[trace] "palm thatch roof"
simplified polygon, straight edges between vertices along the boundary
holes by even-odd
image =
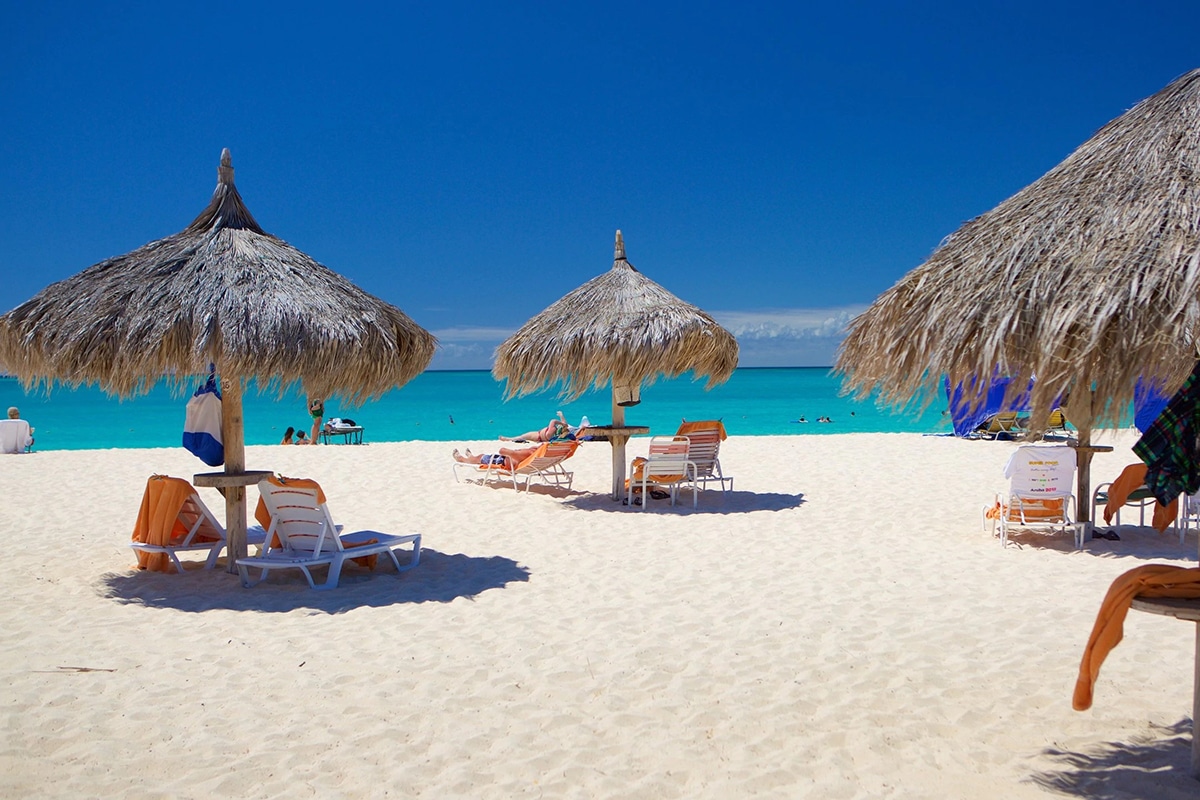
[[[1054,169],[991,211],[964,224],[941,244],[925,263],[912,270],[852,322],[836,365],[860,396],[877,389],[884,401],[898,405],[920,398],[931,399],[944,373],[954,382],[973,375],[991,375],[994,367],[1021,386],[1036,375],[1032,421],[1046,420],[1058,394],[1076,388],[1073,399],[1093,388],[1097,400],[1092,423],[1114,423],[1130,402],[1140,375],[1176,388],[1191,370],[1200,333],[1200,69],[1187,73],[1102,128]],[[1067,407],[1072,421],[1084,414]]]
[[[0,318],[0,363],[28,385],[57,380],[70,385],[93,384],[122,397],[142,392],[164,375],[180,380],[206,371],[211,361],[223,376],[254,377],[262,384],[277,378],[283,386],[299,381],[308,394],[324,397],[336,392],[352,398],[374,397],[419,375],[430,360],[437,340],[399,309],[371,295],[287,243],[263,231],[247,209],[234,184],[228,149],[222,153],[218,184],[208,207],[183,231],[95,265],[74,276],[54,284]]]
[[[613,269],[578,287],[534,317],[497,348],[493,377],[507,381],[508,396],[529,394],[561,382],[563,397],[574,400],[592,386],[600,388],[607,384],[635,386],[655,381],[659,376],[676,377],[686,372],[708,377],[708,388],[728,380],[738,363],[738,346],[734,337],[700,309],[678,298],[645,276],[626,259],[622,235],[617,231]]]

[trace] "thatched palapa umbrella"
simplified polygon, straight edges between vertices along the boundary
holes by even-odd
[[[1189,72],[1111,122],[1041,178],[985,214],[966,223],[851,323],[836,365],[860,396],[877,389],[884,401],[899,405],[923,396],[928,403],[944,373],[954,382],[1000,370],[1022,388],[1036,375],[1032,398],[1032,423],[1043,428],[1057,396],[1070,391],[1066,414],[1079,431],[1079,504],[1081,521],[1089,522],[1091,431],[1102,424],[1114,424],[1130,403],[1139,377],[1166,384],[1168,395],[1182,383],[1194,364],[1200,328],[1200,70]]]
[[[223,150],[216,189],[208,207],[183,231],[95,265],[48,288],[0,318],[0,361],[27,386],[59,381],[70,386],[93,384],[124,398],[144,392],[164,375],[180,384],[215,364],[222,381],[222,430],[225,449],[224,476],[207,483],[225,490],[231,571],[246,551],[245,486],[257,480],[245,470],[242,406],[243,380],[298,382],[309,395],[325,397],[336,392],[357,400],[377,396],[421,373],[432,357],[436,339],[399,309],[376,298],[278,238],[264,232],[247,209],[234,185],[230,153]]]
[[[617,230],[613,268],[576,289],[527,322],[498,348],[492,375],[499,380],[506,380],[508,397],[530,394],[560,383],[564,399],[576,399],[592,386],[612,385],[612,427],[618,430],[625,427],[624,408],[640,402],[640,387],[662,376],[675,377],[687,372],[708,377],[708,389],[727,380],[738,364],[738,347],[734,337],[700,309],[683,301],[640,273],[626,258],[622,235]],[[609,437],[613,448],[613,498],[620,499],[624,484],[626,435],[614,431]]]

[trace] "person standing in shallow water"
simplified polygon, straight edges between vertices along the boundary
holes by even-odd
[[[309,403],[309,412],[312,418],[312,425],[308,443],[315,444],[319,441],[318,437],[321,428],[324,415],[324,408],[323,399],[319,398],[312,398]]]

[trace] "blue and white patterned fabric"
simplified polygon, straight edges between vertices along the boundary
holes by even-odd
[[[221,396],[217,386],[215,372],[211,372],[204,386],[197,390],[187,404],[182,442],[184,447],[210,466],[221,466],[224,461],[224,452],[221,428],[222,422],[221,405]]]

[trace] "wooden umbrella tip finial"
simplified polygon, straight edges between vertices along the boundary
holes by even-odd
[[[231,154],[229,148],[223,148],[218,171],[219,183],[233,184],[233,172]]]
[[[621,230],[616,230],[615,243],[615,260],[624,260],[626,257],[624,244]]]

